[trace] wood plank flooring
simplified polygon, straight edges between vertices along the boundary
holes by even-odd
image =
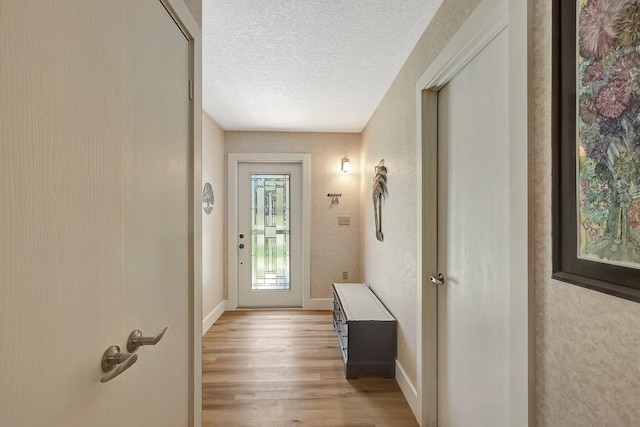
[[[203,338],[203,426],[248,427],[277,427],[300,426],[339,427],[413,427],[418,425],[395,380],[373,375],[362,375],[356,380],[345,380],[344,365],[329,311],[264,310],[260,311],[237,311],[224,313]]]

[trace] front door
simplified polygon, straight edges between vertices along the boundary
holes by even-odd
[[[192,185],[189,84],[190,44],[160,0],[29,0],[2,3],[0,10],[1,45],[0,102],[0,320],[4,354],[0,374],[0,426],[186,426],[189,421],[189,290],[192,285],[189,230],[194,226],[188,197]],[[166,326],[171,327],[158,345],[139,348],[137,362],[110,381],[102,384],[101,357],[112,344],[127,352],[127,336],[137,328],[150,337]]]
[[[438,426],[509,426],[509,201],[508,197],[509,185],[508,104],[507,30],[505,29],[438,92],[438,241],[437,264],[442,276],[433,281],[443,283],[438,285],[437,330],[438,341],[437,372],[438,394]]]
[[[236,249],[237,253],[238,303],[240,307],[300,307],[302,303],[302,235],[301,231],[302,207],[302,163],[268,163],[244,162],[238,164],[238,232]]]

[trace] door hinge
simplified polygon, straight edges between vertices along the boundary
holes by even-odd
[[[193,100],[194,92],[193,81],[191,80],[189,80],[189,99],[192,100]]]

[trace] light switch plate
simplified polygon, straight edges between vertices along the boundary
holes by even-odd
[[[350,216],[341,215],[339,216],[338,217],[338,225],[350,225]]]

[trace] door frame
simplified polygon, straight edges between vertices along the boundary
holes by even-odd
[[[533,279],[532,238],[528,219],[533,217],[529,196],[532,192],[533,179],[527,163],[531,155],[529,144],[529,72],[531,29],[531,1],[505,0],[483,0],[418,80],[416,86],[418,234],[417,257],[417,350],[417,395],[415,412],[421,426],[437,426],[438,395],[437,334],[437,285],[432,285],[428,278],[437,270],[437,246],[431,242],[437,241],[437,182],[437,93],[503,30],[508,27],[509,107],[508,132],[510,142],[509,163],[509,252],[513,255],[510,259],[509,280],[511,284],[509,299],[509,391],[511,398],[508,402],[510,425],[535,426],[534,389]]]
[[[202,260],[202,197],[201,193],[202,169],[201,165],[202,137],[201,123],[202,119],[202,60],[201,29],[183,0],[159,0],[188,40],[189,48],[189,82],[185,82],[185,87],[192,95],[189,115],[190,139],[188,161],[189,191],[189,253],[188,257],[189,273],[188,287],[189,291],[188,323],[189,355],[188,426],[193,427],[202,425]]]
[[[238,169],[239,163],[297,163],[302,165],[302,185],[301,238],[302,248],[301,261],[302,299],[301,303],[303,309],[310,308],[311,304],[310,281],[310,209],[311,205],[310,166],[310,154],[306,153],[228,153],[228,215],[227,219],[228,227],[227,239],[228,243],[228,298],[226,310],[238,310],[238,296],[237,251],[231,249],[236,247],[236,237],[239,231],[237,218],[238,200],[237,188],[238,184]]]

